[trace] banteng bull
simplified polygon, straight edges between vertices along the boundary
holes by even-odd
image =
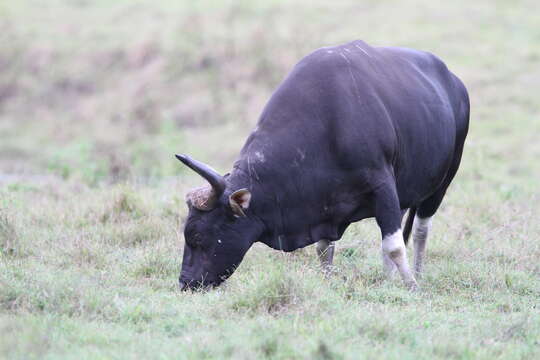
[[[350,224],[374,216],[381,231],[383,264],[387,274],[398,270],[406,286],[414,290],[417,286],[416,277],[421,273],[429,225],[458,169],[468,128],[469,102],[466,88],[441,60],[429,53],[398,47],[373,47],[360,40],[342,45],[318,49],[301,60],[273,94],[264,109],[256,127],[248,138],[230,174],[222,176],[206,165],[183,155],[177,155],[178,159],[207,180],[208,185],[191,191],[187,196],[189,212],[185,228],[185,244],[180,282],[183,289],[219,284],[233,273],[253,243],[261,242],[275,249],[288,252],[318,242],[317,251],[324,266],[332,263],[334,241],[339,240]],[[405,244],[414,227],[414,272],[408,265]],[[402,232],[402,217],[408,208],[409,214]]]

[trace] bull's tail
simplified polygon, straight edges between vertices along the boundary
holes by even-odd
[[[417,209],[416,207],[411,207],[409,210],[403,232],[404,242],[406,246],[408,242],[409,238],[412,230],[413,224]]]

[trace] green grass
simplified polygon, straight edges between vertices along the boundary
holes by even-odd
[[[540,357],[540,194],[537,187],[540,176],[540,101],[540,34],[535,1],[457,1],[444,4],[423,0],[398,2],[378,1],[164,1],[7,0],[0,4],[0,335],[0,358],[27,359],[233,358],[381,359],[531,359]],[[408,293],[399,280],[386,280],[382,273],[379,232],[373,220],[354,225],[336,245],[336,273],[327,277],[320,273],[313,247],[285,255],[256,244],[233,277],[217,290],[200,293],[180,293],[177,288],[183,242],[182,226],[186,215],[184,193],[202,182],[173,158],[174,152],[187,152],[224,172],[228,171],[270,93],[299,58],[315,48],[360,38],[374,44],[408,46],[430,51],[442,57],[468,87],[472,105],[471,128],[461,169],[436,217],[428,245],[426,272],[420,293]]]

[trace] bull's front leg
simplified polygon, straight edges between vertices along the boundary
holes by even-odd
[[[317,254],[321,264],[321,266],[324,272],[330,272],[332,268],[335,245],[332,241],[321,239],[317,244],[316,251],[317,249]]]
[[[383,259],[386,266],[390,267],[390,261],[395,265],[407,287],[412,290],[416,290],[418,286],[414,276],[409,266],[406,251],[404,240],[401,228],[401,211],[395,185],[386,184],[375,191],[375,218],[381,230],[382,238],[382,249]]]
[[[390,256],[383,251],[382,252],[382,259],[384,272],[387,278],[393,278],[397,270],[397,268],[394,262],[390,257]]]

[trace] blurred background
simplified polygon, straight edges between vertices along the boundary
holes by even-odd
[[[189,153],[223,171],[228,170],[271,93],[298,60],[316,48],[361,38],[372,45],[395,45],[427,50],[441,57],[468,87],[472,102],[471,132],[465,156],[470,176],[484,177],[511,192],[513,186],[531,186],[532,175],[538,175],[539,136],[540,42],[536,1],[455,1],[443,4],[425,0],[401,1],[311,1],[257,0],[253,1],[39,0],[5,0],[0,3],[0,185],[24,179],[40,182],[55,179],[71,180],[94,186],[129,180],[148,184],[185,171],[172,156],[175,152]]]

